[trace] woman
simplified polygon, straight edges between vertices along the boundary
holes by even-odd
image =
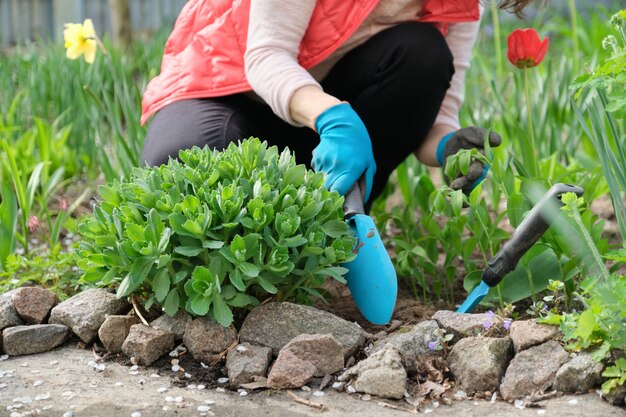
[[[238,0],[190,0],[182,10],[166,46],[160,75],[149,83],[143,99],[142,123],[152,116],[141,159],[151,166],[165,163],[181,149],[197,146],[222,149],[231,142],[252,136],[294,151],[298,161],[326,174],[326,186],[344,195],[358,179],[365,178],[365,201],[371,202],[383,189],[392,171],[413,152],[423,164],[441,166],[448,157],[463,148],[483,148],[484,130],[472,127],[460,129],[458,116],[465,75],[479,28],[482,7],[477,0]],[[468,192],[485,176],[486,168],[476,160],[468,173],[453,180],[452,187]],[[518,13],[532,0],[502,0],[499,7]],[[498,146],[501,141],[497,134],[489,133],[490,146]]]

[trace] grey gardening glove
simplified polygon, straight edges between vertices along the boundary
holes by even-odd
[[[466,127],[450,133],[442,138],[437,148],[436,158],[440,165],[445,169],[448,157],[455,154],[462,149],[470,149],[475,148],[484,154],[484,142],[486,130],[478,127]],[[486,177],[489,166],[478,160],[474,160],[471,164],[467,172],[464,176],[459,172],[452,182],[446,175],[445,179],[452,189],[461,190],[467,195]],[[494,132],[489,132],[489,143],[491,147],[496,147],[500,145],[502,141],[500,136]]]

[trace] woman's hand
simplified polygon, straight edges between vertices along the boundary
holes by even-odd
[[[312,167],[317,171],[326,173],[326,179],[325,184],[328,189],[337,191],[344,196],[357,180],[365,173],[366,186],[365,201],[368,201],[372,188],[373,180],[376,169],[376,165],[373,154],[371,141],[366,128],[361,119],[348,103],[339,103],[325,110],[315,119],[314,127],[320,136],[320,143],[313,151]]]
[[[436,158],[440,165],[445,168],[448,157],[455,154],[462,149],[471,149],[475,148],[484,154],[484,143],[486,135],[486,129],[475,127],[466,127],[450,133],[442,138],[438,145],[436,153]],[[464,194],[469,194],[486,176],[489,166],[484,164],[478,160],[474,160],[465,175],[458,173],[450,184],[450,188],[463,190]],[[498,147],[501,143],[501,138],[496,132],[489,132],[488,139],[490,147]]]

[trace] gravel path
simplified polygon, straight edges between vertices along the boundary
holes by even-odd
[[[69,343],[59,349],[41,354],[10,358],[0,361],[0,416],[15,417],[37,416],[80,417],[126,417],[214,416],[251,417],[263,416],[282,417],[317,416],[332,417],[338,416],[379,417],[406,416],[411,414],[383,406],[378,399],[362,400],[355,394],[339,393],[328,387],[321,396],[299,390],[295,392],[300,397],[327,406],[323,411],[297,403],[285,392],[267,391],[246,393],[226,392],[201,386],[176,387],[168,375],[158,376],[160,369],[124,366],[111,361],[99,365],[94,362],[94,355],[89,349],[78,349],[74,343]],[[521,417],[542,415],[559,417],[563,416],[608,417],[626,416],[626,410],[611,406],[593,394],[578,396],[568,396],[551,399],[537,407],[521,409],[502,401],[455,401],[452,405],[433,408],[430,412],[433,416],[462,417],[478,416]],[[387,404],[403,407],[408,405],[400,402]]]

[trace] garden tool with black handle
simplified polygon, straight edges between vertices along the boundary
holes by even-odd
[[[348,271],[345,277],[353,299],[362,314],[369,322],[379,325],[387,324],[390,320],[395,306],[397,295],[397,277],[394,267],[371,217],[365,214],[363,202],[364,195],[360,190],[365,190],[365,186],[357,181],[345,196],[344,203],[345,219],[356,235],[356,244],[353,250],[356,254],[356,259],[343,265]]]
[[[480,284],[472,291],[464,302],[456,311],[462,313],[469,313],[477,306],[488,293],[490,289],[502,281],[506,275],[515,269],[520,259],[541,237],[549,227],[553,219],[558,215],[559,209],[563,204],[561,200],[562,195],[568,192],[573,192],[579,196],[583,194],[583,189],[573,185],[558,183],[549,189],[546,193],[537,203],[517,228],[510,240],[505,243],[501,249],[489,263],[487,267],[483,272]]]

